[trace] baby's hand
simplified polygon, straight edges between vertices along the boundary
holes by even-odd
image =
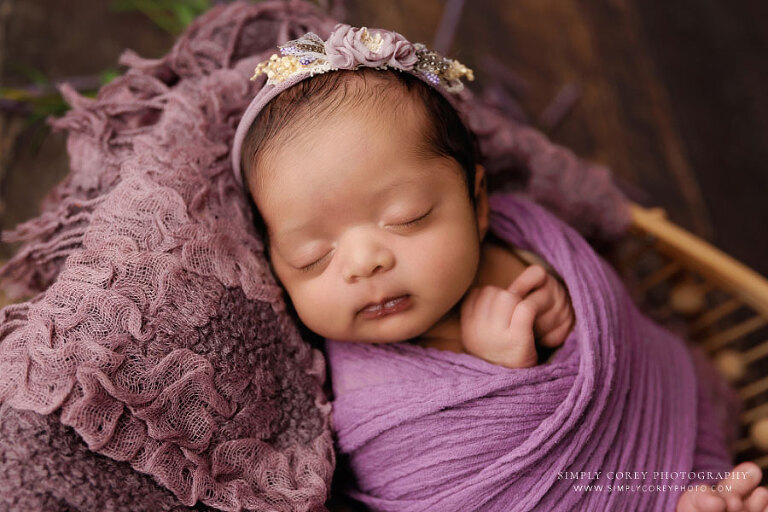
[[[490,362],[512,368],[534,367],[538,361],[534,338],[534,331],[540,336],[542,344],[549,347],[556,347],[565,340],[574,322],[574,314],[564,287],[540,265],[532,265],[519,275],[506,290],[493,286],[472,289],[462,304],[461,316],[462,341],[466,351]]]
[[[563,284],[539,265],[531,265],[509,287],[518,293],[524,295],[531,282],[536,282],[530,294],[524,300],[530,300],[538,307],[534,325],[534,331],[543,346],[551,348],[557,347],[564,342],[571,330],[575,321],[575,314],[569,296]]]
[[[676,512],[723,512],[734,511],[757,512],[768,512],[768,488],[759,486],[762,476],[762,472],[759,466],[753,462],[743,462],[731,470],[731,477],[721,480],[717,486],[702,484],[691,488],[682,494],[677,503]]]

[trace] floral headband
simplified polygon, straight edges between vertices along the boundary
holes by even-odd
[[[410,42],[399,33],[382,29],[357,28],[344,24],[337,24],[325,42],[316,34],[309,32],[298,39],[286,43],[278,47],[282,56],[275,54],[268,60],[257,65],[251,81],[263,74],[267,75],[267,80],[246,109],[237,127],[232,150],[232,167],[238,183],[242,184],[240,165],[242,144],[248,131],[258,114],[267,103],[281,92],[301,81],[314,75],[337,70],[354,70],[363,67],[382,69],[390,68],[410,73],[434,88],[453,103],[452,97],[464,89],[461,79],[465,77],[471,82],[474,78],[473,71],[456,60],[449,59],[427,48],[422,44]]]

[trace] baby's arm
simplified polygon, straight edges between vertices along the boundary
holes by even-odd
[[[574,323],[574,313],[565,288],[540,265],[531,265],[517,277],[506,290],[495,286],[485,286],[471,289],[462,305],[461,312],[462,343],[467,352],[490,362],[511,368],[522,368],[535,366],[538,358],[535,344],[534,331],[538,336],[543,346],[555,347],[563,343]]]

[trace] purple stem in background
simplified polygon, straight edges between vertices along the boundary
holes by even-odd
[[[530,124],[530,120],[528,116],[517,99],[510,95],[504,87],[500,83],[496,82],[485,88],[484,92],[485,98],[502,110],[507,115],[519,122],[526,124]]]
[[[514,96],[521,97],[526,95],[528,87],[524,79],[518,74],[510,69],[498,59],[490,55],[485,55],[481,58],[480,65],[481,69],[491,77],[495,79],[511,90]]]
[[[347,16],[347,10],[345,5],[344,0],[330,0],[330,7],[328,12],[330,16],[338,20],[346,20]]]
[[[4,99],[0,98],[0,111],[18,115],[26,115],[30,114],[31,110],[27,104],[17,101],[8,99]]]
[[[343,22],[346,18],[346,8],[344,4],[344,0],[318,0],[318,5],[331,17],[335,19],[339,22]]]
[[[95,90],[102,86],[102,77],[91,75],[89,76],[75,76],[62,79],[50,84],[33,84],[17,87],[10,86],[6,88],[24,91],[30,96],[39,97],[59,93],[58,86],[63,83],[69,83],[76,91],[91,90]]]
[[[103,85],[101,77],[97,76],[75,76],[58,80],[52,84],[34,84],[18,87],[8,87],[8,89],[20,90],[25,92],[27,96],[35,98],[59,94],[58,86],[63,83],[69,83],[76,91],[97,90]],[[4,98],[0,98],[0,111],[16,114],[26,115],[32,111],[26,101]]]
[[[444,55],[449,51],[454,38],[456,29],[461,18],[464,2],[464,0],[448,0],[445,5],[442,17],[432,45],[433,50]]]
[[[569,83],[562,88],[548,106],[543,111],[539,117],[539,125],[547,130],[552,130],[562,121],[578,100],[582,93],[582,87],[574,83]]]
[[[654,202],[648,192],[645,191],[630,182],[626,179],[612,171],[611,175],[614,183],[627,197],[629,199],[639,204],[647,206],[652,206]]]

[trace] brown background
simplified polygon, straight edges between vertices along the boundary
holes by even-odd
[[[564,85],[581,90],[578,100],[562,122],[546,132],[554,140],[573,149],[578,155],[608,165],[643,203],[664,206],[672,220],[707,239],[763,274],[768,274],[768,172],[764,163],[768,158],[768,96],[768,2],[757,0],[726,2],[711,0],[478,0],[465,2],[450,54],[478,71],[480,84],[489,71],[483,67],[488,55],[518,74],[527,85],[519,100],[534,124]],[[0,0],[0,83],[4,86],[29,84],[23,66],[39,69],[51,80],[97,73],[114,66],[123,48],[132,48],[145,57],[159,57],[171,47],[174,37],[158,28],[140,13],[115,13],[107,0],[67,0],[66,5],[54,0]],[[63,134],[48,135],[39,125],[27,127],[23,115],[0,114],[0,224],[5,230],[36,213],[39,198],[66,173],[67,165]],[[447,2],[435,0],[346,1],[347,21],[356,25],[381,26],[402,32],[408,39],[432,42]],[[13,247],[0,244],[0,259],[9,257]]]

